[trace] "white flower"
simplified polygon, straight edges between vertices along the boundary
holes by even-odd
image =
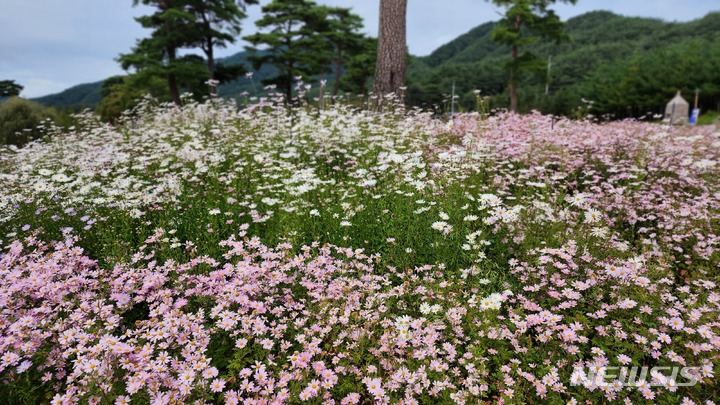
[[[445,222],[443,221],[436,221],[430,226],[434,229],[440,231],[445,235],[449,234],[452,231],[453,227]]]
[[[52,180],[58,182],[67,182],[71,180],[69,177],[62,173],[59,173],[52,176]]]
[[[41,192],[42,191],[47,191],[48,187],[47,184],[41,181],[34,184],[34,187],[35,191]]]
[[[406,330],[409,328],[411,321],[412,323],[412,319],[409,315],[405,315],[398,317],[396,320],[395,325],[398,330]]]
[[[591,231],[591,235],[597,237],[603,238],[607,235],[608,231],[608,229],[604,227],[593,227]]]
[[[597,222],[601,219],[601,215],[599,211],[591,208],[586,211],[585,212],[585,217],[584,222],[587,223],[593,223]]]
[[[430,304],[426,303],[428,302],[423,302],[420,306],[420,308],[419,309],[422,314],[426,315],[430,313],[432,309],[431,308]]]
[[[573,196],[569,198],[571,205],[576,206],[582,206],[584,205],[586,201],[586,197],[584,193],[578,193]]]

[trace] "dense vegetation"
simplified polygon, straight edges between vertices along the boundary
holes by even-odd
[[[11,145],[20,146],[37,139],[43,136],[43,124],[51,124],[55,114],[51,109],[47,109],[35,102],[16,97],[11,97],[0,103],[0,145]]]
[[[94,108],[101,100],[101,91],[104,81],[80,84],[69,88],[59,93],[57,93],[35,98],[32,100],[49,107],[64,108],[70,108],[78,110],[85,108]]]
[[[459,114],[450,123],[422,114],[356,112],[340,105],[321,110],[263,103],[243,109],[214,100],[199,104],[153,106],[151,101],[113,127],[86,113],[72,129],[45,128],[52,141],[34,143],[16,151],[0,150],[0,385],[0,396],[15,404],[321,403],[334,404],[620,403],[709,404],[720,395],[715,377],[720,363],[720,133],[716,127],[670,128],[648,123],[616,122],[602,125],[540,116]],[[627,385],[629,377],[589,378],[590,371],[620,365],[649,368]],[[669,368],[648,372],[650,367],[692,367],[674,376]]]
[[[710,13],[704,18],[686,23],[671,23],[653,19],[624,17],[599,10],[567,20],[566,31],[572,42],[557,45],[549,41],[540,41],[525,48],[543,59],[553,57],[549,76],[544,69],[536,75],[525,77],[519,88],[519,107],[522,112],[537,109],[547,113],[570,115],[579,107],[588,108],[582,99],[594,101],[592,112],[598,115],[613,114],[616,118],[644,116],[647,112],[660,113],[669,99],[680,89],[688,100],[696,87],[701,90],[700,106],[705,111],[716,110],[720,101],[720,76],[716,75],[720,67],[720,13]],[[498,47],[491,37],[495,23],[486,23],[439,48],[427,57],[416,58],[410,70],[409,99],[410,104],[445,104],[455,80],[463,107],[469,109],[475,106],[474,90],[479,88],[484,96],[492,96],[491,104],[495,107],[505,107],[509,104],[505,94],[507,79],[503,66],[508,59],[509,47]],[[545,84],[549,84],[549,94],[545,95]]]

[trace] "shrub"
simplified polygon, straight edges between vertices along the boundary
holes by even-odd
[[[12,97],[0,105],[0,144],[4,144],[20,146],[39,138],[43,136],[43,132],[41,126],[44,120],[53,118],[53,114],[37,103],[17,97]]]

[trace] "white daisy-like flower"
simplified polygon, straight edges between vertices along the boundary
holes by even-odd
[[[41,181],[34,184],[33,189],[34,187],[35,191],[41,192],[49,190],[48,189],[48,187],[46,183]]]
[[[52,180],[58,182],[67,182],[71,180],[68,176],[63,173],[58,173],[52,176]]]

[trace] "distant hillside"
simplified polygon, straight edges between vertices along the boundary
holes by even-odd
[[[254,70],[252,80],[243,75],[231,82],[225,83],[219,86],[218,91],[218,96],[226,98],[240,98],[242,93],[246,92],[251,96],[261,93],[263,88],[261,81],[275,75],[277,71],[272,65],[263,65],[258,72]],[[252,71],[252,64],[247,60],[247,56],[252,53],[246,51],[237,53],[228,57],[219,59],[217,63],[229,66],[241,64],[245,66],[248,70]]]
[[[46,106],[50,106],[60,108],[73,108],[77,109],[87,107],[92,108],[98,104],[101,100],[100,91],[102,87],[103,81],[96,82],[77,85],[67,89],[59,93],[49,95],[33,99],[35,101]]]
[[[573,41],[557,45],[546,40],[520,49],[531,52],[545,61],[552,56],[549,85],[549,94],[545,96],[545,86],[548,76],[545,69],[534,75],[526,75],[520,86],[521,109],[540,108],[546,112],[565,113],[581,105],[581,98],[595,100],[597,109],[618,114],[636,116],[644,113],[646,109],[659,109],[680,88],[687,97],[696,86],[703,90],[703,101],[708,108],[715,109],[720,98],[720,75],[716,74],[720,62],[720,12],[711,13],[701,19],[685,23],[672,23],[654,19],[624,17],[605,11],[594,11],[567,20],[566,31]],[[507,102],[505,94],[507,78],[504,66],[509,60],[510,48],[496,45],[490,38],[495,23],[487,23],[477,27],[440,47],[428,56],[414,59],[409,68],[408,102],[415,105],[443,105],[454,81],[462,104],[468,109],[476,105],[473,90],[480,89],[483,95],[492,96],[494,106],[505,106]],[[694,61],[694,66],[686,66],[689,60]],[[612,77],[613,82],[602,79]],[[618,94],[603,94],[612,91]]]
[[[103,80],[98,82],[82,84],[67,89],[62,92],[32,99],[48,107],[79,109],[82,108],[94,108],[101,100],[100,92],[103,84]],[[242,93],[247,91],[250,96],[262,90],[261,80],[274,75],[276,71],[274,67],[270,65],[265,65],[258,71],[254,73],[252,81],[243,75],[236,80],[219,86],[218,91],[218,96],[229,98],[240,98]],[[231,65],[242,64],[249,69],[253,68],[247,60],[248,52],[240,52],[228,57],[222,58],[218,58],[217,63],[221,65]]]

